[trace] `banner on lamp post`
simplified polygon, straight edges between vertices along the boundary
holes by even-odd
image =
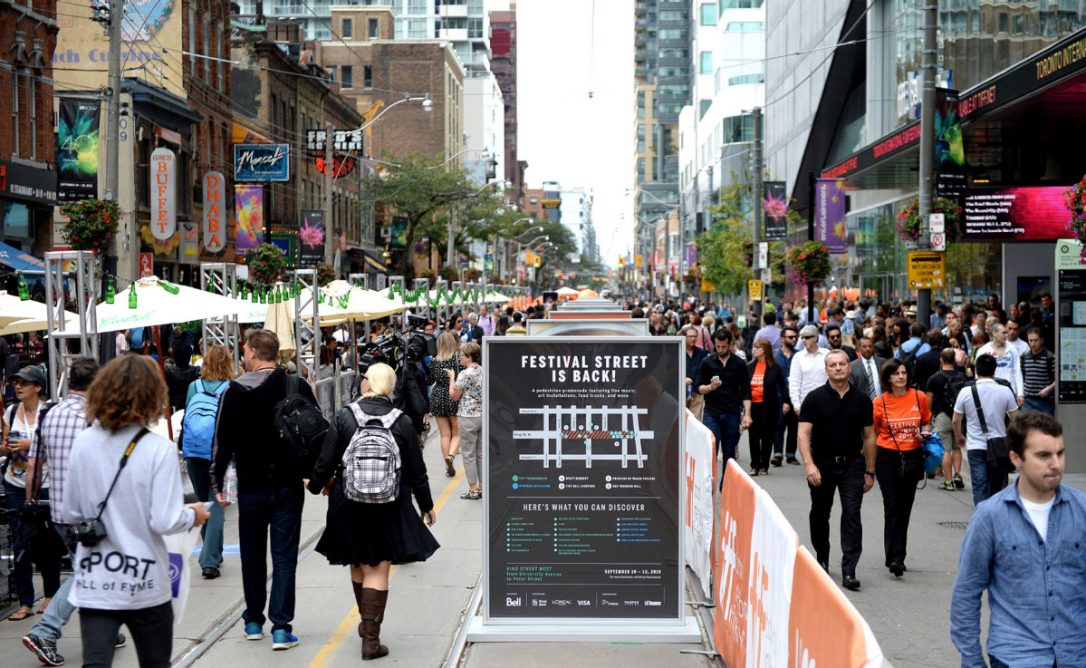
[[[815,193],[815,238],[826,245],[830,253],[841,254],[846,252],[846,203],[845,194],[841,189],[837,179],[817,179]]]
[[[152,152],[150,160],[151,171],[151,230],[154,238],[161,242],[170,239],[176,231],[176,157],[170,149],[159,147]]]
[[[207,253],[220,253],[225,248],[226,222],[225,180],[221,172],[215,171],[209,171],[203,177],[203,211],[202,215],[203,233],[203,243]]]
[[[324,225],[324,210],[301,210],[302,223],[299,234],[300,245],[299,256],[299,266],[307,268],[315,266],[324,261],[324,244],[325,240]]]
[[[785,181],[766,181],[763,205],[765,217],[765,233],[764,238],[768,241],[778,241],[787,239],[787,223],[788,201]]]

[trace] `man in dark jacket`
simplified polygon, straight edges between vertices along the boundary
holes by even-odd
[[[266,600],[267,538],[270,525],[273,572],[268,617],[272,623],[273,649],[289,649],[299,642],[291,632],[295,603],[295,580],[304,494],[303,480],[310,472],[301,470],[287,458],[275,420],[276,405],[288,394],[287,374],[276,365],[280,342],[275,334],[267,330],[248,331],[243,348],[243,364],[247,372],[234,380],[224,394],[219,411],[213,457],[213,485],[220,504],[225,505],[221,492],[226,469],[233,459],[237,472],[239,536],[243,583],[246,608],[243,613],[246,639],[259,640],[263,637],[264,609]],[[308,384],[298,381],[297,392],[315,404],[316,400]]]
[[[182,340],[175,337],[175,343],[173,347],[173,355],[174,363],[165,365],[166,378],[169,398],[172,410],[177,411],[185,408],[188,388],[191,383],[199,377],[200,369],[191,365],[192,346]]]

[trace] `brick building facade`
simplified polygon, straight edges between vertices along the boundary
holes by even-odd
[[[53,55],[57,40],[56,0],[33,0],[17,3],[10,0],[0,0],[0,241],[38,256],[52,246],[51,223],[56,190],[55,156],[56,152],[53,118]]]

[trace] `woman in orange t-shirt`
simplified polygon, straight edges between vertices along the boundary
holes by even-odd
[[[932,416],[929,403],[925,394],[911,387],[913,382],[911,369],[901,360],[891,359],[884,364],[879,377],[885,392],[873,401],[877,449],[875,473],[884,502],[884,544],[887,567],[895,577],[901,577],[906,569],[905,563],[908,527],[918,483],[924,476],[924,454],[920,446],[923,438],[931,433]]]

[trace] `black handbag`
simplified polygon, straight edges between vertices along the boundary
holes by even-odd
[[[998,467],[1010,467],[1009,449],[1005,437],[990,437],[987,426],[976,385],[972,385],[971,390],[975,404],[979,421],[986,440],[987,448],[986,459],[988,464]]]

